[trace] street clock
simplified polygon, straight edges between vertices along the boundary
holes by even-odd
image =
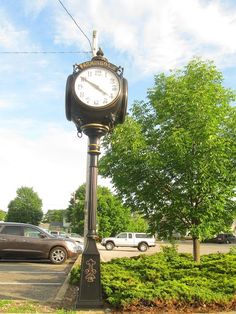
[[[93,123],[97,123],[108,127],[109,129],[114,127],[115,124],[124,122],[127,109],[127,81],[123,76],[123,69],[112,64],[105,59],[101,50],[99,50],[96,57],[93,57],[91,61],[85,62],[74,66],[74,73],[68,76],[66,87],[66,116],[69,121],[73,121],[79,130],[84,125]]]
[[[74,122],[79,133],[85,133],[88,137],[88,164],[87,169],[86,192],[87,197],[86,206],[88,215],[87,222],[87,227],[86,244],[82,255],[81,264],[80,286],[77,301],[77,306],[86,308],[102,306],[102,293],[100,273],[100,257],[99,252],[96,246],[96,240],[97,236],[96,231],[97,225],[96,221],[97,199],[97,189],[98,159],[100,152],[100,139],[118,123],[123,123],[125,119],[127,108],[127,102],[128,86],[127,81],[123,76],[123,69],[109,62],[103,55],[102,51],[99,49],[98,54],[89,61],[79,64],[74,65],[74,70],[72,74],[68,76],[66,86],[66,116],[68,120]]]

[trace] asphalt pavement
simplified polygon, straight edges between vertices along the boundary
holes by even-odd
[[[54,265],[46,261],[5,261],[0,261],[0,299],[11,299],[30,300],[42,302],[54,302],[62,288],[70,272],[70,270],[73,264],[71,261],[61,265]]]
[[[121,247],[115,248],[111,251],[107,251],[104,247],[99,244],[98,243],[98,247],[100,252],[101,260],[107,262],[114,258],[128,257],[137,256],[145,252],[139,252],[137,248],[125,247],[127,248]],[[228,253],[231,247],[236,247],[236,244],[226,244],[206,243],[201,243],[200,248],[200,254],[203,255],[213,253]],[[193,253],[193,244],[192,240],[185,240],[183,241],[176,241],[178,252],[185,253]],[[162,251],[162,247],[170,245],[170,243],[165,241],[157,241],[156,246],[148,249],[145,253],[149,255]]]

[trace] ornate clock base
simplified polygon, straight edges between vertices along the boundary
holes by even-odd
[[[103,307],[101,286],[100,271],[100,255],[97,248],[95,239],[88,237],[86,247],[82,255],[80,278],[80,284],[76,307],[79,308],[99,308]]]

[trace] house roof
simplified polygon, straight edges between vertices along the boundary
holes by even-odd
[[[63,227],[63,222],[50,222],[50,227]]]

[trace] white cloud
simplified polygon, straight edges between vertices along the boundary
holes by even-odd
[[[1,110],[3,108],[8,108],[12,105],[11,104],[8,100],[4,99],[0,99],[0,106]]]
[[[151,0],[147,1],[139,0],[127,0],[113,1],[89,0],[85,2],[81,0],[69,0],[67,4],[68,9],[72,12],[79,24],[91,38],[93,28],[99,31],[100,45],[105,41],[109,41],[111,48],[116,49],[117,53],[121,51],[128,55],[126,67],[141,70],[143,74],[149,74],[161,70],[165,70],[185,62],[195,55],[216,59],[219,62],[224,63],[231,56],[231,62],[235,61],[232,55],[236,53],[236,43],[234,39],[236,31],[236,8],[226,7],[223,1],[177,0]],[[56,18],[57,31],[56,42],[68,45],[76,45],[83,48],[88,47],[87,41],[69,18],[65,16],[63,12],[59,12]]]
[[[47,131],[38,138],[31,139],[24,136],[15,129],[0,129],[0,145],[1,149],[0,153],[1,175],[0,204],[0,208],[6,210],[9,203],[16,195],[17,188],[24,186],[33,187],[34,191],[38,193],[39,197],[42,198],[45,212],[49,209],[66,208],[70,199],[72,192],[81,184],[86,181],[86,171],[85,166],[86,164],[87,140],[85,136],[81,139],[76,138],[76,132],[71,133],[58,127],[47,128]]]
[[[232,11],[226,11],[223,6],[216,1],[204,5],[204,2],[194,1],[185,1],[184,2],[185,9],[189,14],[184,13],[184,11],[178,12],[181,21],[185,27],[187,32],[192,35],[202,44],[211,44],[222,48],[223,47],[230,53],[236,50],[236,43],[233,39],[235,35],[236,29],[236,10]]]
[[[30,0],[24,0],[24,6],[26,15],[30,16],[31,17],[37,17],[45,8],[50,2],[50,0],[38,0],[34,1]]]
[[[14,25],[14,24],[11,20],[6,12],[2,9],[0,9],[0,46],[9,51],[21,51],[22,47],[26,50],[30,49],[32,48],[32,44],[30,43],[28,30],[18,25]]]

